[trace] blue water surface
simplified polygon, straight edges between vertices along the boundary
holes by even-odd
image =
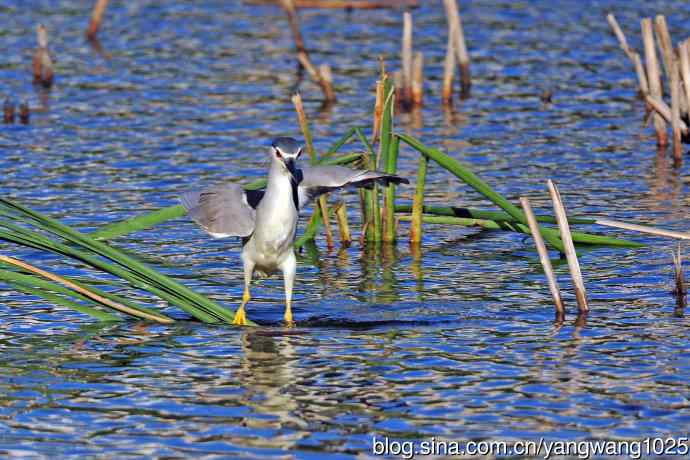
[[[576,440],[687,436],[690,419],[689,321],[676,310],[672,290],[671,240],[588,227],[648,244],[641,249],[583,248],[580,258],[592,311],[584,321],[575,322],[576,307],[566,263],[555,266],[570,315],[562,325],[554,324],[551,300],[532,241],[519,234],[446,226],[426,225],[421,251],[409,250],[406,223],[399,224],[400,243],[394,248],[327,248],[322,236],[300,256],[295,297],[296,329],[282,327],[283,291],[279,277],[254,283],[248,315],[264,326],[250,330],[198,323],[164,302],[116,284],[109,287],[182,319],[170,327],[130,321],[106,324],[0,286],[0,451],[3,455],[43,458],[371,458],[373,436],[402,440]],[[247,182],[264,175],[269,140],[280,135],[301,136],[290,98],[297,82],[293,43],[284,13],[278,7],[231,1],[159,2],[111,1],[99,34],[101,50],[94,49],[83,36],[93,2],[84,0],[38,1],[5,0],[0,7],[0,95],[31,104],[31,124],[0,127],[0,193],[85,230],[176,203],[182,191],[229,180]],[[569,212],[634,221],[682,231],[688,227],[687,166],[674,168],[668,154],[658,155],[652,129],[644,124],[644,104],[637,98],[635,72],[610,32],[605,14],[614,11],[632,46],[641,51],[639,18],[665,13],[673,39],[685,39],[690,12],[685,2],[461,1],[462,18],[472,59],[472,96],[443,111],[439,100],[447,29],[441,2],[424,1],[414,14],[414,48],[424,53],[425,105],[414,113],[398,113],[395,129],[418,137],[460,159],[511,201],[528,195],[537,211],[551,214],[545,179],[557,181]],[[319,87],[306,80],[300,84],[317,149],[325,149],[352,126],[370,127],[380,55],[391,71],[398,68],[402,10],[341,11],[300,10],[304,36],[314,62],[331,64],[339,102],[323,109]],[[239,241],[209,239],[187,219],[178,219],[112,242],[232,309],[243,294]],[[491,204],[434,163],[429,170],[427,202],[493,209]],[[56,86],[47,93],[31,86],[30,64],[37,22],[47,26],[56,63]],[[85,276],[91,273],[60,258],[0,242],[0,250],[60,274]],[[411,201],[419,156],[403,145],[398,170],[413,183],[399,188],[401,202]],[[346,192],[330,199],[347,201],[355,235],[359,235],[358,195]],[[539,99],[546,89],[554,94],[550,104]],[[342,152],[362,151],[354,142]]]

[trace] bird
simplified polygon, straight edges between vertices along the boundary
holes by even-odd
[[[279,137],[272,142],[269,151],[270,161],[266,188],[262,190],[245,190],[237,183],[228,183],[182,194],[180,200],[191,219],[213,238],[240,237],[242,242],[241,257],[244,275],[244,289],[241,303],[234,316],[233,325],[248,325],[245,308],[251,298],[250,285],[254,275],[269,275],[281,270],[284,280],[285,301],[284,320],[288,325],[294,325],[292,310],[292,294],[297,268],[294,244],[300,209],[322,194],[346,187],[372,187],[376,182],[385,185],[410,182],[406,179],[393,174],[338,166],[319,165],[307,167],[297,167],[297,161],[304,150],[303,144],[291,137]]]

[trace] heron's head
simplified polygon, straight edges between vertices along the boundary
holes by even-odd
[[[272,152],[273,160],[278,162],[294,177],[296,169],[295,163],[302,153],[303,147],[301,143],[294,139],[289,137],[279,137],[272,142]]]

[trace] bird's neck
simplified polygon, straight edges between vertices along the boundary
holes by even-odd
[[[262,202],[271,203],[278,207],[294,207],[295,211],[298,209],[297,192],[297,185],[293,183],[292,177],[288,171],[281,164],[274,160],[271,164],[269,171],[265,196]]]

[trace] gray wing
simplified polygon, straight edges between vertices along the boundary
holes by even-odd
[[[376,183],[387,185],[391,183],[397,184],[402,183],[408,183],[409,181],[396,175],[388,174],[376,171],[362,170],[355,170],[341,166],[312,166],[301,169],[302,177],[298,186],[299,204],[300,208],[307,203],[322,194],[342,188],[349,187],[362,187],[371,188]]]
[[[234,236],[247,237],[253,233],[255,224],[255,207],[263,196],[263,192],[245,191],[239,185],[231,183],[198,191],[187,192],[180,197],[180,201],[187,211],[190,217],[201,227],[214,238],[222,238]]]

